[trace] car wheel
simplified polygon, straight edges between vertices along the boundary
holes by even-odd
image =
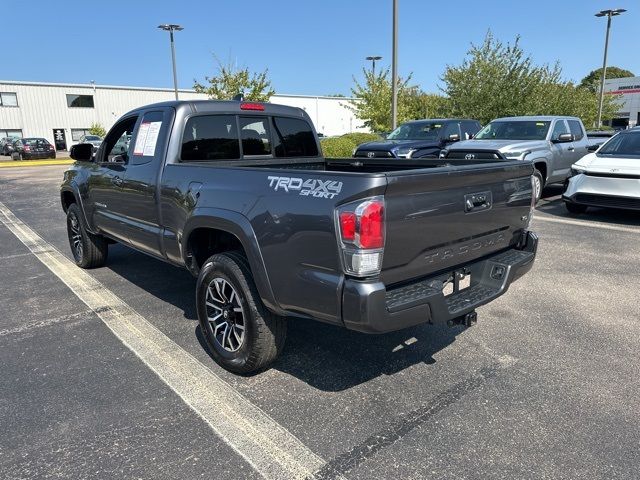
[[[67,210],[67,229],[70,246],[75,262],[79,267],[87,269],[99,267],[105,264],[108,254],[108,243],[105,238],[99,235],[94,235],[87,231],[82,219],[81,212],[77,204],[73,203]]]
[[[535,203],[537,204],[541,197],[542,192],[544,185],[544,180],[542,175],[540,171],[534,168],[533,179],[533,194],[535,198]]]
[[[568,202],[565,202],[565,205],[568,211],[573,214],[582,214],[586,212],[588,207],[585,205]]]
[[[211,256],[204,264],[198,278],[196,290],[197,311],[201,329],[215,361],[224,368],[232,372],[243,374],[254,372],[265,368],[275,360],[283,348],[286,336],[286,319],[270,312],[261,301],[246,259],[242,254],[235,252],[227,252]]]
[[[13,152],[11,156],[14,161],[24,160],[22,154],[17,152]]]

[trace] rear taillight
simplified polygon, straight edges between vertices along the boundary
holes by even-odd
[[[24,147],[24,151],[29,152],[30,152],[31,148],[30,150],[30,146],[26,145]]]
[[[343,266],[345,273],[356,276],[368,276],[380,274],[385,238],[384,201],[383,197],[375,197],[339,207],[336,213],[336,221],[339,234],[339,243],[342,253]]]
[[[53,145],[48,145],[49,150],[54,150],[54,149]]]

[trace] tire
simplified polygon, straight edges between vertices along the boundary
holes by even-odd
[[[69,207],[67,211],[67,229],[70,246],[75,263],[80,267],[85,269],[89,269],[103,266],[106,262],[108,255],[108,242],[103,236],[91,234],[87,231],[83,221],[81,212],[77,204],[73,203]]]
[[[286,339],[286,319],[270,312],[261,301],[246,258],[239,252],[227,252],[211,256],[204,264],[198,277],[196,292],[196,303],[200,326],[214,360],[225,369],[238,374],[247,374],[265,369],[276,359],[282,350]]]
[[[13,152],[11,155],[12,160],[16,161],[21,160],[23,160],[23,158],[22,154],[17,152]]]
[[[537,184],[534,183],[534,190],[533,194],[535,195],[535,204],[537,205],[541,197],[542,191],[544,187],[544,179],[542,173],[538,169],[534,169],[533,178],[534,176],[534,182],[537,181]]]
[[[565,205],[568,211],[573,214],[582,214],[586,212],[588,207],[585,205],[568,202],[565,202]]]

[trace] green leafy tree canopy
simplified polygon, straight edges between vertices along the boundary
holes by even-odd
[[[90,126],[89,130],[89,134],[98,136],[103,137],[106,135],[106,131],[104,127],[99,123],[95,122]]]
[[[602,72],[602,67],[592,71],[580,81],[579,87],[587,89],[594,93],[598,91],[601,80]],[[634,72],[614,66],[611,66],[606,68],[606,79],[620,78],[635,77]]]
[[[239,93],[243,93],[246,100],[267,102],[275,92],[268,77],[268,70],[258,73],[251,73],[247,67],[238,69],[230,62],[226,65],[216,59],[217,63],[217,70],[216,75],[211,77],[205,76],[205,85],[194,79],[194,91],[207,94],[211,99],[230,100]]]

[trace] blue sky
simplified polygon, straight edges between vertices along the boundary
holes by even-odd
[[[231,61],[254,70],[268,69],[274,87],[278,93],[319,95],[339,93],[349,94],[353,75],[360,76],[367,55],[383,55],[382,66],[389,66],[391,59],[391,0],[324,0],[320,2],[281,0],[208,1],[130,1],[112,0],[107,2],[2,0],[4,18],[18,20],[4,23],[1,31],[5,55],[0,80],[89,83],[165,87],[172,87],[171,67],[168,34],[155,28],[161,23],[180,23],[186,29],[176,34],[179,87],[191,88],[194,80],[214,73],[214,54],[223,61]],[[426,0],[399,0],[399,73],[404,76],[413,71],[413,82],[427,91],[437,91],[439,79],[447,64],[460,64],[471,43],[480,43],[490,28],[500,40],[511,42],[519,34],[523,48],[539,63],[561,62],[565,79],[577,80],[601,65],[606,21],[592,16],[599,10],[609,8],[627,8],[629,12],[614,18],[609,53],[609,64],[629,69],[640,76],[640,56],[637,52],[640,3],[630,0],[560,0],[550,1],[492,0],[447,2]]]

